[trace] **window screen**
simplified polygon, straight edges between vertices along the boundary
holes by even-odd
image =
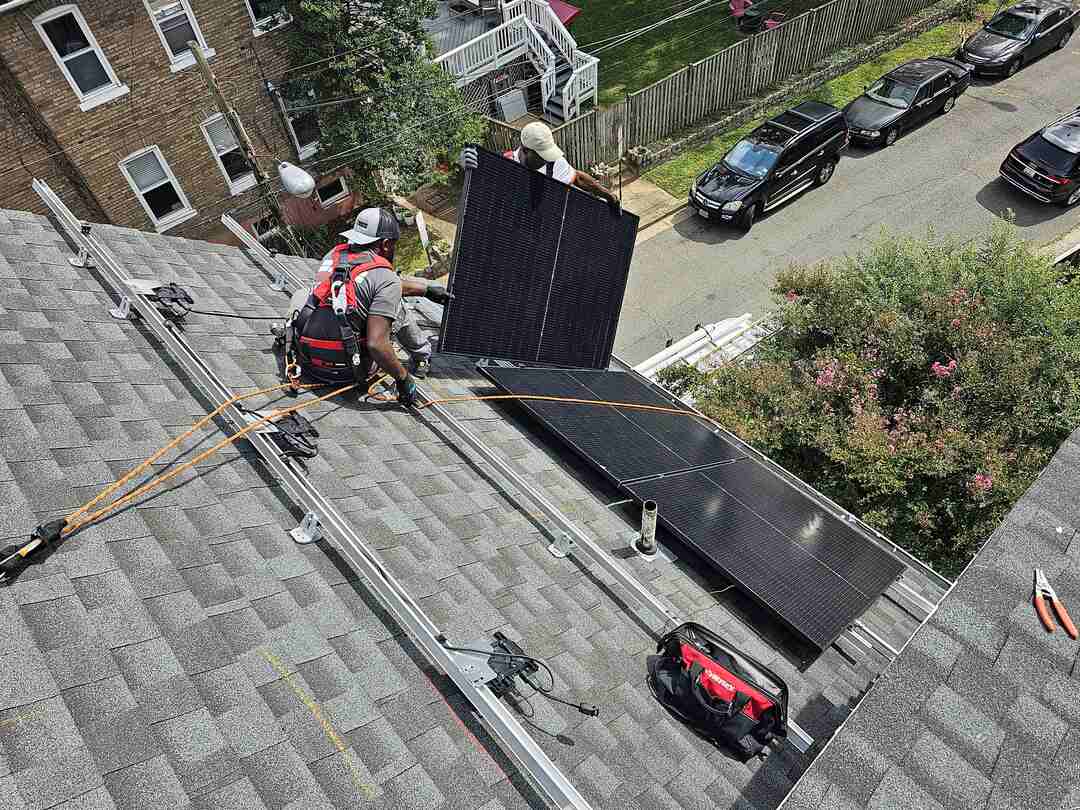
[[[145,191],[166,180],[167,175],[157,156],[154,152],[148,152],[126,162],[125,166],[132,180],[140,191]]]
[[[183,3],[163,0],[152,5],[155,24],[159,26],[168,48],[173,56],[178,56],[189,51],[187,43],[191,41],[197,41],[196,33]]]
[[[64,66],[81,93],[87,94],[112,84],[99,56],[74,14],[69,13],[48,21],[41,26]]]

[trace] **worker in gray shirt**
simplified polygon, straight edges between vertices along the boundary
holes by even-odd
[[[285,340],[293,377],[298,370],[317,381],[331,383],[364,381],[376,365],[396,380],[399,401],[408,407],[416,403],[416,384],[412,376],[426,377],[431,348],[411,313],[403,305],[402,296],[422,296],[443,305],[451,298],[445,288],[414,277],[399,278],[392,265],[400,230],[392,213],[380,208],[366,208],[357,215],[353,228],[341,234],[348,240],[327,253],[311,291],[300,290],[293,296]],[[393,335],[411,356],[412,374],[401,363],[390,339]]]

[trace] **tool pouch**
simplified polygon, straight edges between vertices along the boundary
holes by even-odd
[[[658,644],[657,655],[648,658],[649,683],[655,697],[668,710],[700,735],[744,762],[755,756],[766,756],[773,740],[787,736],[787,688],[782,679],[759,663],[739,651],[708,629],[694,623],[685,623],[663,637]]]

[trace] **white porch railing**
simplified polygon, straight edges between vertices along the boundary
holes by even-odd
[[[565,122],[578,115],[582,103],[597,96],[599,58],[578,51],[573,73],[562,89],[562,106]]]

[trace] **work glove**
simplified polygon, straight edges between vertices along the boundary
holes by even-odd
[[[407,408],[412,408],[417,404],[418,398],[418,390],[415,380],[411,374],[407,374],[405,378],[396,383],[398,403]]]
[[[478,168],[479,155],[475,146],[467,146],[461,151],[459,162],[462,168],[467,171]]]
[[[424,294],[425,298],[441,305],[446,305],[453,297],[446,288],[440,285],[432,284],[427,286]]]

